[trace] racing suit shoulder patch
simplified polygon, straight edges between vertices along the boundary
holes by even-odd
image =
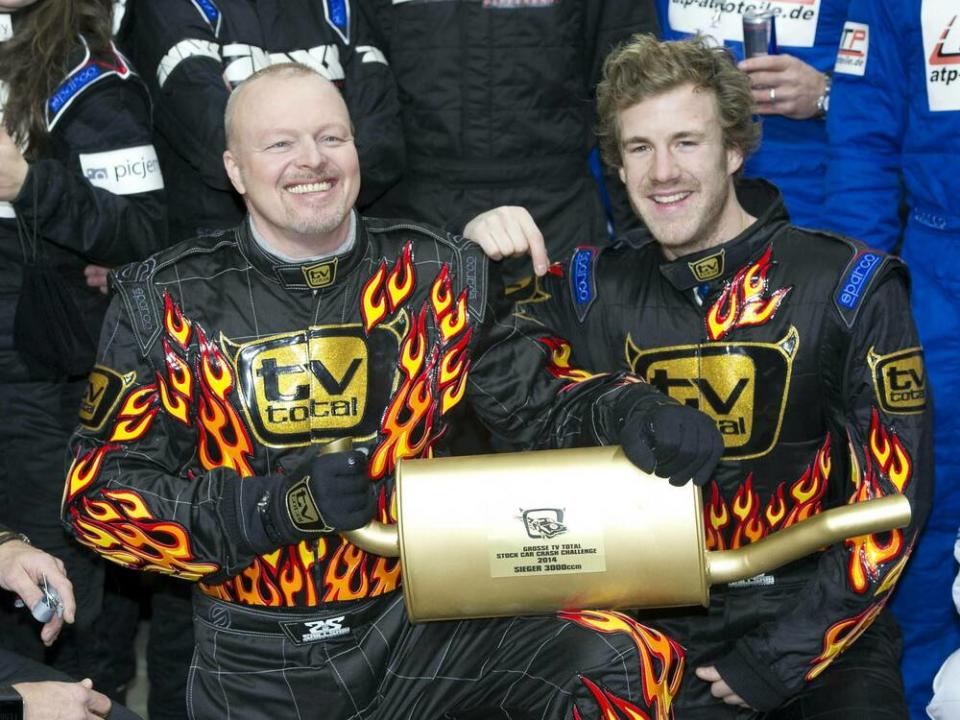
[[[374,218],[364,218],[367,231],[372,234],[384,234],[398,231],[413,232],[420,236],[414,238],[415,243],[426,242],[447,250],[453,282],[457,293],[468,288],[468,308],[472,317],[481,322],[484,318],[489,288],[489,262],[480,247],[459,235],[455,235],[424,225],[412,222],[396,221],[385,221]],[[414,255],[418,249],[414,244]],[[441,255],[440,262],[445,259]]]
[[[337,33],[344,43],[349,45],[350,41],[350,4],[349,0],[323,0],[322,4],[325,18],[329,26]]]
[[[153,287],[153,279],[157,269],[156,256],[139,263],[132,263],[121,268],[114,273],[112,286],[119,296],[130,321],[141,355],[146,357],[151,347],[160,335],[162,327],[161,319],[160,301]]]
[[[109,77],[117,77],[124,80],[135,76],[125,59],[115,48],[111,46],[112,51],[106,58],[97,58],[93,57],[86,39],[80,36],[82,51],[81,61],[71,70],[60,84],[53,92],[45,105],[45,118],[48,131],[52,131],[68,109],[84,92],[97,83]]]
[[[222,21],[222,15],[213,0],[190,0],[200,15],[210,28],[215,37],[219,37]]]
[[[600,252],[600,248],[593,246],[578,246],[571,257],[569,265],[569,278],[570,294],[578,320],[582,323],[586,317],[590,308],[598,296],[598,290],[596,282],[596,267]]]
[[[885,253],[843,236],[816,230],[816,235],[845,244],[849,250],[849,258],[841,273],[833,294],[834,304],[846,327],[852,328],[867,296],[885,267],[896,261]]]

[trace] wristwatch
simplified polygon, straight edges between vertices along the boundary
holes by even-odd
[[[823,92],[816,101],[816,106],[817,112],[816,117],[821,118],[825,118],[829,109],[830,95],[832,83],[832,72],[828,72],[824,74],[824,88]]]
[[[23,701],[22,697],[17,690],[10,685],[4,685],[0,687],[0,720],[23,720]]]

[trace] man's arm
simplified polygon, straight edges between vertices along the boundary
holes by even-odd
[[[678,485],[692,480],[700,486],[708,480],[722,452],[722,440],[713,422],[700,412],[680,404],[634,376],[623,372],[595,374],[577,367],[570,343],[551,329],[545,312],[535,318],[515,306],[506,296],[494,270],[483,325],[473,347],[473,363],[466,394],[481,419],[508,444],[529,447],[574,447],[620,443],[629,459],[642,470],[652,472]]]
[[[256,449],[232,401],[236,388],[229,362],[214,340],[206,338],[201,328],[192,326],[168,296],[158,309],[152,285],[142,282],[153,260],[122,270],[115,285],[117,292],[104,323],[99,355],[81,413],[81,424],[71,442],[72,461],[66,481],[63,512],[65,526],[77,539],[110,560],[127,567],[170,574],[188,580],[221,581],[247,568],[256,556],[338,529],[353,529],[366,523],[375,509],[361,455],[353,452],[301,458],[300,464],[266,475],[257,475],[252,468]],[[154,312],[164,325],[160,334],[144,344],[143,323]],[[131,299],[133,316],[124,304]],[[142,279],[124,281],[123,274]]]
[[[713,664],[726,685],[749,705],[760,710],[770,710],[780,705],[831,666],[831,662],[866,630],[886,604],[930,509],[932,485],[932,406],[926,385],[919,342],[910,313],[904,268],[895,266],[881,281],[857,319],[841,362],[822,368],[825,386],[833,390],[834,424],[839,431],[831,442],[846,440],[846,446],[833,449],[830,471],[830,486],[842,485],[842,495],[850,504],[899,492],[910,500],[913,515],[908,528],[855,538],[834,545],[820,555],[817,575],[785,603],[777,620],[761,625],[740,639],[731,652]]]
[[[135,77],[124,79],[110,77],[83,90],[59,121],[63,124],[62,137],[56,139],[71,149],[71,156],[67,164],[55,159],[42,159],[31,162],[12,202],[18,216],[43,239],[68,249],[95,263],[114,266],[144,257],[161,248],[166,243],[166,211],[162,177],[152,143],[149,104],[146,92]],[[9,139],[4,132],[0,137],[0,145],[5,145]]]
[[[850,4],[835,67],[830,111],[828,115],[829,157],[826,179],[827,210],[823,215],[824,222],[830,229],[861,239],[869,245],[888,251],[894,251],[901,234],[900,208],[902,197],[900,151],[906,130],[908,77],[905,53],[915,51],[903,42],[885,3],[877,0],[853,0]]]
[[[220,191],[233,191],[221,161],[225,140],[223,119],[230,88],[224,76],[220,37],[223,21],[215,6],[208,6],[211,14],[205,17],[191,0],[168,0],[164,2],[138,2],[126,11],[131,15],[125,28],[124,48],[128,48],[154,99],[154,117],[157,130],[176,153],[194,168],[207,186]]]
[[[357,205],[360,210],[370,205],[400,179],[406,160],[405,144],[397,86],[391,69],[384,54],[384,46],[378,41],[373,24],[373,16],[363,3],[355,1],[349,5],[353,27],[350,44],[343,47],[345,78],[343,92],[350,114],[355,124],[357,149],[363,173],[363,181]]]

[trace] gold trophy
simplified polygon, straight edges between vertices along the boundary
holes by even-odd
[[[830,509],[745,547],[726,551],[706,551],[701,491],[690,482],[680,488],[635,467],[617,446],[401,461],[396,474],[399,524],[386,526],[374,520],[364,528],[343,533],[350,542],[374,554],[401,557],[404,597],[411,622],[549,613],[564,609],[602,609],[707,605],[710,586],[748,578],[774,569],[842,539],[889,530],[910,523],[910,504],[903,495],[895,495]],[[326,450],[344,450],[349,446],[339,441]]]

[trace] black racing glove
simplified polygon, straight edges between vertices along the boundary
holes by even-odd
[[[663,394],[653,398],[649,394],[639,397],[630,392],[620,405],[628,405],[623,414],[624,418],[620,433],[620,442],[627,457],[640,469],[667,478],[672,485],[681,486],[691,479],[699,487],[707,483],[724,449],[722,437],[713,419],[692,407],[680,404]]]
[[[373,517],[376,507],[371,484],[366,472],[366,455],[357,451],[317,454],[302,464],[285,478],[286,483],[275,487],[264,494],[257,505],[266,535],[279,546],[307,537],[330,532],[356,529],[368,523]]]

